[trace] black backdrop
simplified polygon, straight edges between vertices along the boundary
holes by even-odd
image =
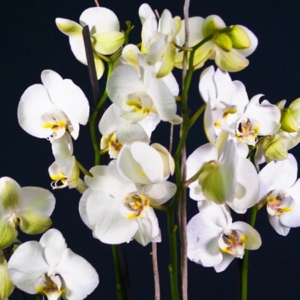
[[[67,37],[60,33],[53,22],[56,17],[62,17],[77,21],[83,10],[94,5],[93,0],[78,1],[64,0],[48,1],[42,0],[12,1],[0,1],[1,28],[0,56],[1,64],[0,96],[1,109],[0,176],[10,176],[19,182],[21,186],[36,186],[51,188],[47,170],[53,159],[49,142],[27,135],[18,125],[16,116],[17,106],[21,95],[27,87],[35,83],[40,83],[40,72],[45,69],[53,69],[63,77],[71,79],[82,88],[90,100],[91,98],[87,69],[76,60],[70,50]],[[227,24],[243,24],[253,31],[259,39],[258,49],[250,58],[250,65],[246,70],[232,75],[232,79],[239,79],[245,84],[249,97],[261,93],[273,103],[283,99],[290,101],[300,96],[299,58],[300,50],[299,34],[300,28],[299,8],[296,1],[257,1],[219,0],[203,1],[191,0],[190,15],[206,17],[210,14],[219,14]],[[300,295],[300,258],[299,254],[300,238],[300,229],[293,229],[287,237],[281,237],[269,226],[266,213],[264,209],[258,213],[257,228],[262,237],[263,244],[259,251],[252,251],[250,255],[249,286],[249,299],[298,299]],[[56,208],[52,216],[53,227],[61,230],[70,248],[90,261],[100,274],[100,285],[88,299],[116,299],[112,259],[110,247],[92,238],[91,232],[82,222],[78,213],[78,203],[80,196],[77,192],[66,189],[53,192],[57,200]],[[189,263],[189,300],[200,300],[237,299],[237,264],[236,259],[225,272],[218,274],[211,268],[204,268],[193,263]],[[151,267],[151,246],[143,247],[134,241],[126,246],[127,257],[134,299],[154,299],[153,282]],[[139,42],[140,34],[140,22],[138,18],[138,8],[142,2],[135,0],[128,2],[102,0],[100,4],[113,10],[118,16],[123,30],[125,20],[130,19],[136,27],[131,36],[132,42]],[[165,215],[158,213],[162,232],[163,242],[158,247],[162,294],[162,300],[170,299],[167,264],[169,263]],[[87,127],[81,127],[80,136],[74,145],[76,157],[88,168],[93,167],[93,152]],[[160,12],[165,8],[170,9],[173,15],[182,15],[182,1],[154,1],[149,4]],[[188,154],[205,141],[200,123],[191,130]],[[190,99],[191,107],[196,108],[201,104],[197,88],[199,75],[194,78]],[[152,139],[163,143],[168,134],[162,126]],[[195,202],[191,200],[188,204],[188,218],[192,217],[197,211]],[[21,240],[39,239],[39,236],[20,235]],[[299,147],[291,151],[297,156]],[[10,299],[18,299],[15,293]],[[103,91],[103,79],[100,83]]]

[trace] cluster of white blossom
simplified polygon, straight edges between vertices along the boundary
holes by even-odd
[[[189,67],[198,70],[209,60],[214,60],[218,68],[211,66],[202,71],[199,83],[199,92],[206,105],[204,116],[204,130],[209,141],[195,150],[187,159],[186,166],[190,199],[196,200],[200,212],[189,221],[187,229],[189,259],[206,267],[214,267],[217,272],[224,271],[234,258],[243,258],[245,249],[254,250],[261,246],[260,234],[246,222],[233,222],[229,209],[243,215],[252,206],[261,207],[266,204],[270,222],[278,234],[287,235],[290,228],[300,226],[300,187],[297,178],[297,161],[288,151],[300,142],[300,106],[298,98],[286,109],[284,100],[275,105],[266,100],[260,101],[261,93],[249,99],[244,85],[239,81],[232,81],[228,72],[243,70],[249,63],[247,58],[257,47],[257,39],[251,31],[242,25],[227,26],[219,16],[193,17],[188,20],[190,31],[188,48],[185,48],[185,21],[165,9],[158,19],[148,4],[142,4],[139,11],[142,26],[140,47],[126,42],[126,32],[120,30],[118,18],[111,10],[101,7],[90,8],[81,13],[79,24],[68,19],[56,18],[56,24],[59,30],[68,36],[72,52],[81,63],[88,64],[82,33],[84,25],[89,27],[97,78],[101,79],[105,70],[105,61],[112,55],[119,55],[107,79],[107,93],[111,103],[104,113],[98,126],[101,137],[98,142],[102,153],[108,152],[111,162],[107,165],[95,165],[88,171],[77,161],[73,153],[73,140],[78,138],[80,125],[87,125],[90,113],[89,103],[83,91],[69,79],[64,79],[53,70],[44,70],[41,75],[42,84],[33,84],[22,95],[18,108],[18,123],[28,134],[50,141],[55,162],[49,167],[52,189],[75,188],[82,194],[79,205],[81,219],[91,230],[94,237],[107,244],[120,244],[134,239],[142,245],[162,240],[155,209],[160,208],[175,195],[178,186],[167,179],[174,173],[175,166],[173,158],[164,145],[150,142],[152,133],[162,120],[178,126],[184,120],[179,115],[176,100],[180,93],[178,84],[172,73],[174,67],[182,68],[184,50],[188,52],[187,58]],[[66,299],[83,299],[95,289],[99,281],[97,273],[89,263],[68,248],[61,233],[55,229],[46,230],[51,226],[50,216],[55,207],[55,198],[48,190],[34,187],[20,187],[12,178],[4,177],[0,179],[0,283],[0,295],[10,296],[14,285],[29,294],[42,293],[52,300],[62,297]],[[8,262],[2,250],[15,248],[18,225],[24,233],[33,234],[45,232],[39,242],[31,241],[20,245],[13,253]],[[262,171],[257,171],[263,163]],[[80,178],[81,171],[86,175]]]

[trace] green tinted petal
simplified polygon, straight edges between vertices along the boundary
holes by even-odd
[[[220,50],[222,49],[217,49],[219,50],[216,50],[216,54],[215,61],[218,67],[224,71],[235,72],[239,71],[247,67],[249,63],[248,59],[247,59],[235,51],[231,51],[227,52]]]
[[[94,48],[96,52],[104,55],[108,55],[113,53],[117,51],[123,44],[125,39],[124,33],[120,32],[104,32],[106,33],[102,33],[94,34],[93,37],[95,40]]]
[[[2,206],[4,210],[7,210],[15,208],[19,206],[21,198],[20,193],[21,188],[17,182],[11,178],[7,177],[2,177],[0,180],[0,207]]]
[[[158,72],[156,75],[157,78],[159,78],[163,77],[167,75],[173,70],[175,63],[175,47],[172,45],[168,45],[168,46],[164,54],[162,59],[162,63]]]
[[[205,37],[217,31],[218,30],[222,29],[226,26],[224,22],[219,16],[215,15],[209,15],[204,21],[202,27],[202,32],[204,36]]]
[[[56,20],[55,21],[58,28],[61,32],[70,37],[78,38],[82,39],[82,26],[75,22],[67,19],[60,18],[56,18]]]
[[[51,219],[47,216],[42,215],[29,211],[24,211],[20,217],[20,229],[24,232],[28,234],[38,234],[42,233],[48,229],[51,225],[52,223]]]
[[[105,69],[103,61],[96,55],[94,53],[94,60],[96,71],[97,79],[99,80],[102,76],[104,72]]]
[[[14,289],[14,285],[10,279],[8,275],[7,266],[7,262],[3,253],[3,252],[0,251],[0,299],[5,299],[9,297],[13,291]]]
[[[0,249],[4,249],[10,246],[14,241],[17,238],[18,234],[17,230],[15,228],[13,223],[9,222],[6,220],[1,220],[0,223]]]
[[[290,133],[299,131],[298,130],[298,125],[292,114],[291,110],[288,107],[287,109],[283,109],[281,113],[281,119],[280,121],[282,130]]]

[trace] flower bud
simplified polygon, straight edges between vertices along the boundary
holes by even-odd
[[[0,299],[6,299],[10,296],[14,289],[14,285],[9,277],[7,270],[7,262],[4,255],[3,251],[0,251]]]
[[[202,32],[204,36],[205,37],[216,32],[217,31],[226,27],[224,22],[223,21],[219,16],[215,15],[209,15],[204,21],[202,25]]]
[[[215,39],[215,44],[223,50],[227,52],[228,52],[232,49],[233,45],[233,44],[229,36],[225,33],[220,33]]]
[[[229,186],[228,181],[230,181],[230,174],[224,174],[222,167],[218,163],[214,161],[210,161],[202,166],[203,171],[199,177],[199,184],[201,185],[204,195],[217,204],[223,204],[226,200],[230,199],[232,195],[228,195],[228,190],[230,190]]]
[[[271,162],[272,161],[283,160],[288,158],[288,152],[285,146],[283,141],[280,136],[280,135],[277,134],[272,137],[268,137],[264,138],[264,140],[262,146],[263,153],[265,157],[267,163]]]
[[[298,125],[295,119],[292,114],[292,112],[290,108],[286,108],[281,111],[281,119],[280,121],[282,130],[290,133],[299,131],[298,130]]]
[[[290,112],[293,117],[295,121],[295,123],[296,121],[299,127],[300,123],[300,98],[295,99],[290,105],[289,108]]]
[[[246,49],[250,47],[251,43],[251,42],[248,35],[245,30],[241,27],[237,25],[234,25],[230,28],[232,29],[229,33],[228,31],[228,36],[230,37],[234,48],[242,50],[242,49]]]

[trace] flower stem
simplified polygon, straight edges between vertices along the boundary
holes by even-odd
[[[117,297],[118,300],[125,300],[126,298],[122,280],[121,271],[121,267],[119,258],[117,245],[112,245],[111,247],[112,251],[114,264],[115,274],[116,285]]]
[[[245,250],[245,253],[242,260],[241,267],[241,279],[240,286],[241,284],[240,293],[240,299],[243,300],[247,300],[248,298],[248,275],[249,255],[249,250]],[[256,219],[257,211],[258,211],[257,206],[258,205],[256,205],[252,207],[251,211],[250,220],[249,224],[253,227],[254,227]]]

